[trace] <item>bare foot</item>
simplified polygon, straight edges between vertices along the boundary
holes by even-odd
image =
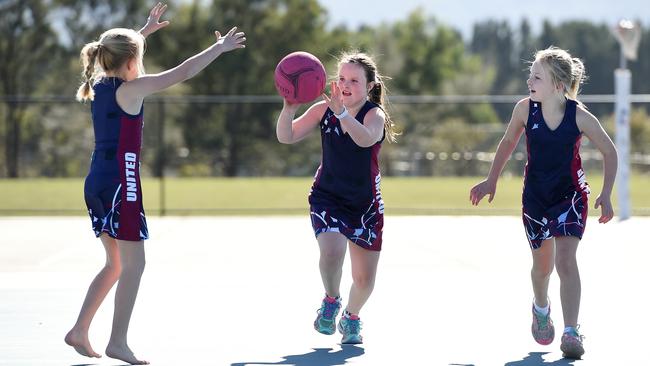
[[[123,347],[117,346],[113,346],[109,344],[106,349],[106,355],[112,358],[118,359],[129,363],[133,365],[148,365],[150,362],[143,360],[138,360],[134,355],[127,345],[121,346]]]
[[[71,346],[80,354],[84,356],[89,357],[99,358],[102,356],[93,350],[91,346],[88,338],[88,334],[74,329],[71,329],[67,334],[64,339],[65,343]]]

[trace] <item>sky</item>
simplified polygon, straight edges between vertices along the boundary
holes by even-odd
[[[544,1],[508,0],[319,0],[320,4],[328,10],[330,26],[344,24],[353,30],[364,24],[373,25],[405,19],[410,13],[419,8],[427,15],[435,16],[438,20],[460,31],[467,40],[471,35],[473,23],[487,19],[508,20],[516,27],[523,18],[529,19],[533,32],[540,32],[543,20],[548,19],[553,25],[568,20],[585,20],[613,25],[623,18],[629,18],[638,20],[647,27],[650,23],[650,3],[646,0],[548,0]]]

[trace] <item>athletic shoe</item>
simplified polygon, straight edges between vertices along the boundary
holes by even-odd
[[[362,337],[360,334],[361,326],[361,322],[358,316],[353,315],[349,318],[344,316],[339,320],[338,327],[339,332],[343,335],[341,343],[344,344],[359,344],[363,343]]]
[[[567,358],[576,359],[580,359],[584,353],[583,342],[584,337],[578,333],[578,327],[572,328],[572,330],[564,333],[561,339],[561,344],[560,348],[563,353],[563,357]]]
[[[334,334],[336,326],[335,325],[336,317],[340,311],[341,305],[341,299],[339,298],[337,299],[327,296],[322,300],[321,308],[317,310],[318,315],[314,323],[314,327],[318,332],[323,334],[330,335]]]
[[[550,306],[549,309],[549,313],[545,316],[538,313],[533,304],[532,314],[533,312],[533,320],[531,328],[532,334],[536,342],[543,345],[547,345],[552,343],[554,339],[555,332],[553,322],[550,316]]]

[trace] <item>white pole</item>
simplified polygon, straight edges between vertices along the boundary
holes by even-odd
[[[630,204],[629,183],[630,167],[629,157],[630,153],[630,104],[631,82],[631,72],[627,69],[615,69],[615,92],[616,96],[615,109],[616,129],[615,140],[618,152],[617,186],[619,213],[619,219],[624,220],[629,218],[631,209]]]

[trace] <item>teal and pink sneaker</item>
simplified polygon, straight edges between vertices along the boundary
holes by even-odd
[[[549,312],[546,316],[541,314],[536,311],[533,304],[532,314],[533,312],[533,320],[531,328],[532,334],[536,342],[542,345],[548,345],[553,342],[555,333],[554,328],[553,322],[550,316],[550,307]]]
[[[567,358],[576,359],[580,359],[584,353],[583,342],[584,336],[580,335],[577,328],[571,328],[571,330],[564,333],[561,339],[561,344],[560,348],[563,353],[563,357]]]
[[[326,295],[322,302],[320,309],[317,310],[318,315],[314,323],[314,328],[320,333],[328,335],[331,335],[335,333],[336,326],[335,325],[336,318],[341,308],[341,298],[334,298]]]
[[[361,327],[361,323],[360,318],[356,315],[350,315],[349,317],[343,316],[340,320],[338,324],[338,328],[339,332],[343,335],[341,343],[344,344],[359,344],[363,343],[363,339],[360,333]]]

